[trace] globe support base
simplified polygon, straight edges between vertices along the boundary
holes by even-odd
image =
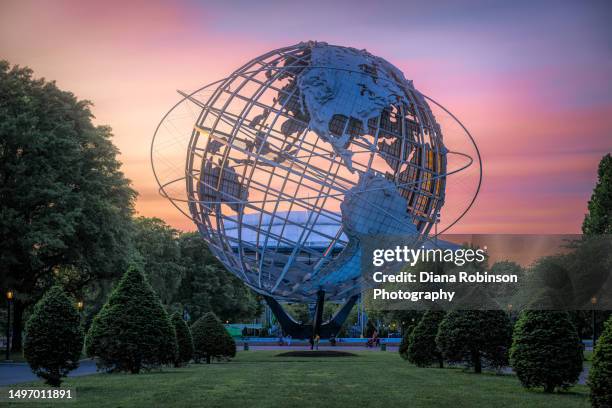
[[[359,295],[355,295],[348,299],[334,315],[332,318],[325,322],[321,322],[323,313],[325,292],[320,290],[317,294],[317,305],[314,319],[312,324],[307,324],[299,323],[288,314],[277,300],[270,296],[264,295],[264,299],[277,319],[285,335],[290,335],[294,338],[299,339],[308,339],[313,338],[318,334],[322,339],[326,339],[337,336],[337,335],[359,297]]]

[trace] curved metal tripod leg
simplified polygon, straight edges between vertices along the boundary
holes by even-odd
[[[324,296],[325,292],[321,291],[318,293],[316,313],[312,325],[299,323],[288,314],[283,308],[281,304],[272,297],[264,295],[264,299],[277,319],[284,333],[288,334],[297,339],[306,339],[310,338],[318,333],[321,338],[328,338],[332,336],[336,336],[358,299],[359,295],[352,296],[334,315],[331,319],[325,322],[321,323],[324,304]]]

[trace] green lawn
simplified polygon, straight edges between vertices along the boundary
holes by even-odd
[[[377,407],[381,406],[442,407],[588,407],[587,387],[577,385],[570,392],[548,395],[541,392],[524,390],[514,376],[489,374],[477,375],[458,369],[417,368],[405,362],[395,353],[373,352],[360,352],[358,357],[320,358],[286,358],[274,357],[278,352],[250,351],[239,353],[234,362],[205,365],[194,365],[181,369],[171,369],[139,375],[117,374],[101,374],[67,380],[65,385],[76,388],[77,400],[68,406],[99,407],[294,407]],[[15,403],[20,407],[43,407],[41,403]]]

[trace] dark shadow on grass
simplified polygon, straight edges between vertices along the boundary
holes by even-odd
[[[533,394],[537,394],[545,396],[562,395],[576,398],[577,397],[583,397],[584,393],[579,392],[575,391],[572,387],[566,390],[556,391],[551,393],[547,393],[541,388],[526,388],[522,387],[522,391]]]

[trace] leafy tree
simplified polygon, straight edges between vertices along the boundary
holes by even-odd
[[[21,348],[21,331],[25,308],[35,303],[55,279],[54,275],[63,267],[69,267],[78,272],[71,280],[71,285],[79,288],[96,279],[115,278],[117,270],[124,270],[132,252],[130,241],[131,223],[135,194],[120,169],[120,164],[116,158],[118,151],[111,141],[111,128],[93,125],[89,102],[78,100],[72,93],[61,91],[55,83],[33,78],[31,70],[0,61],[0,266],[0,282],[16,291],[14,303],[13,347],[17,350]]]
[[[597,343],[593,356],[593,363],[589,375],[588,383],[590,388],[590,399],[593,407],[599,408],[612,407],[612,317],[606,321],[605,328]]]
[[[590,236],[595,236],[612,233],[612,155],[608,152],[601,160],[598,167],[598,180],[588,204],[588,212],[585,216],[582,227],[583,234]],[[603,273],[606,279],[609,275],[612,253],[609,249],[609,238],[603,237],[596,242],[597,246],[603,244],[608,246],[607,257],[601,257],[606,253],[604,249],[595,259],[586,256],[582,258],[591,265],[587,268],[581,268],[580,271],[592,271],[594,259],[607,271]],[[598,311],[596,314],[595,332],[601,332],[603,324],[611,315],[610,311]],[[586,325],[592,325],[591,318]],[[595,245],[586,245],[587,249]]]
[[[410,342],[410,337],[414,329],[414,325],[409,325],[404,328],[404,332],[398,350],[400,357],[404,359],[404,360],[408,360],[408,350]]]
[[[86,349],[89,356],[98,358],[98,365],[113,371],[127,371],[133,373],[139,373],[142,368],[146,369],[166,364],[174,363],[177,351],[175,329],[157,296],[143,274],[137,267],[131,266],[121,279],[104,306],[94,319],[86,339]]]
[[[218,319],[213,312],[208,312],[194,323],[191,327],[194,345],[194,359],[198,362],[202,359],[206,360],[207,364],[210,364],[212,359],[231,358],[235,356],[236,352],[236,346],[234,341],[225,328]]]
[[[176,307],[188,309],[194,321],[208,312],[213,312],[224,321],[228,320],[236,321],[253,319],[261,314],[262,308],[257,296],[240,280],[225,269],[221,263],[212,255],[205,242],[197,233],[184,233],[179,238],[179,242],[182,265],[185,269],[185,275],[174,302]]]
[[[543,386],[545,392],[552,392],[557,388],[566,389],[577,381],[582,370],[583,352],[583,347],[569,316],[566,312],[547,311],[534,311],[530,310],[522,312],[515,327],[510,355],[512,366],[523,386],[530,388]]]
[[[138,217],[134,221],[135,230],[134,239],[135,246],[142,258],[144,265],[144,270],[152,286],[159,295],[163,304],[170,305],[176,296],[180,285],[184,276],[185,268],[181,263],[181,254],[178,240],[179,232],[169,226],[161,219],[155,218]]]
[[[422,317],[424,313],[423,311],[415,310],[391,310],[387,312],[385,318],[387,324],[391,324],[395,322],[399,323],[399,327],[401,327],[402,331],[407,327],[413,326],[412,327],[416,326]]]
[[[302,303],[293,303],[289,304],[285,304],[284,307],[287,312],[297,321],[302,323],[307,324],[312,321],[314,309],[310,309],[308,304]],[[328,303],[327,302],[324,304],[324,308],[322,316],[322,321],[324,322],[332,317],[340,307],[340,304]],[[349,320],[347,317],[347,321]]]
[[[60,286],[52,286],[35,306],[26,326],[26,340],[24,346],[24,355],[34,373],[45,380],[51,386],[59,387],[63,378],[72,370],[78,367],[83,344],[84,335],[81,326],[79,314],[75,307],[74,299],[69,298]]]
[[[497,275],[517,275],[519,283],[523,281],[524,271],[522,267],[516,263],[511,261],[498,261],[491,266],[489,273]],[[514,295],[517,289],[517,285],[514,283],[507,283],[505,284],[501,283],[495,285],[492,294],[498,301],[502,299],[507,299]]]
[[[312,321],[312,317],[309,310],[308,304],[302,303],[294,303],[285,305],[285,309],[295,320],[304,324],[307,324]]]
[[[442,355],[437,346],[435,341],[439,326],[446,314],[445,312],[432,310],[425,313],[414,329],[411,334],[407,351],[407,359],[412,363],[421,367],[425,367],[437,362],[442,369],[443,361]]]
[[[451,311],[444,318],[440,324],[436,339],[436,343],[444,358],[452,362],[463,362],[472,367],[476,373],[481,373],[483,365],[500,368],[507,364],[509,347],[511,342],[512,330],[508,316],[503,311],[495,310],[480,311],[476,310],[467,310],[465,311]]]
[[[608,234],[612,233],[612,157],[609,153],[602,158],[599,164],[598,173],[598,181],[588,204],[588,213],[585,217],[582,228],[583,233],[587,235],[604,234]]]
[[[529,309],[561,310],[570,302],[574,300],[576,286],[573,281],[573,276],[568,264],[568,256],[564,254],[545,256],[538,259],[533,263],[528,274],[525,286],[531,291],[524,295],[528,301]]]
[[[365,329],[365,335],[367,338],[371,338],[377,330],[376,326],[372,320],[373,319],[368,319]]]
[[[191,332],[188,326],[179,313],[174,313],[171,317],[171,319],[175,329],[178,349],[178,353],[176,355],[175,366],[179,367],[191,361],[194,349],[193,340]]]

